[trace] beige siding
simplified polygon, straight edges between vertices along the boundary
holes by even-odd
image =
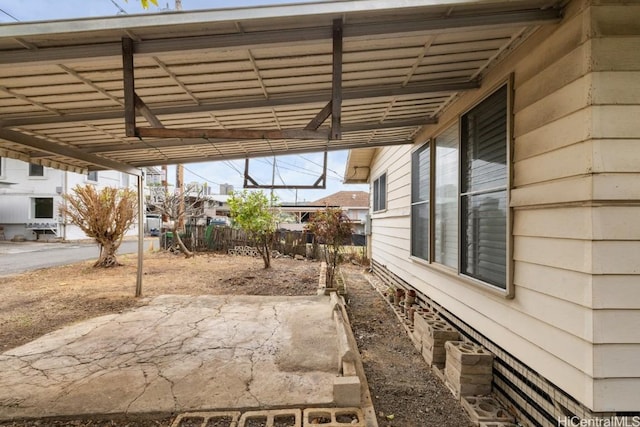
[[[513,225],[513,267],[515,298],[507,299],[442,268],[410,259],[410,153],[419,145],[380,149],[372,164],[372,177],[387,170],[389,186],[388,211],[374,215],[372,241],[374,258],[594,411],[637,411],[640,407],[640,368],[636,367],[640,352],[640,208],[640,70],[640,7],[605,1],[575,0],[569,4],[563,24],[540,29],[483,77],[483,88],[463,94],[440,116],[439,125],[425,126],[416,139],[421,142],[437,135],[444,128],[513,75],[514,88],[513,171],[511,194]]]

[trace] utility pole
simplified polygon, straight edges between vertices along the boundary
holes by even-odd
[[[179,197],[179,217],[178,230],[183,230],[184,228],[185,197],[183,185],[184,177],[184,168],[182,164],[176,164],[176,188],[175,190]]]
[[[184,213],[185,207],[185,201],[183,189],[184,172],[184,168],[182,164],[176,164],[176,190],[180,192],[180,203],[179,208],[181,213]],[[182,11],[182,0],[175,0],[175,11]],[[184,228],[184,215],[180,215],[180,219],[178,229],[181,230]]]
[[[274,155],[273,159],[272,176],[271,190],[270,197],[270,206],[273,206],[274,190],[275,181],[276,165],[276,158]]]

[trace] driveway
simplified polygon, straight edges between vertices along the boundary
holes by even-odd
[[[69,264],[90,259],[97,259],[99,255],[98,245],[94,243],[55,243],[33,242],[16,242],[0,241],[0,276],[17,274],[37,269]],[[128,240],[123,242],[118,252],[120,254],[133,253],[137,252],[137,240]],[[157,250],[159,246],[157,238],[147,238],[145,242],[145,251],[152,243]]]

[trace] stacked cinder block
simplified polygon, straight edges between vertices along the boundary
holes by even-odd
[[[468,396],[461,399],[462,405],[466,412],[469,414],[471,421],[479,425],[486,425],[503,426],[513,425],[514,417],[506,411],[496,399],[490,396],[484,396],[476,397]]]
[[[442,369],[445,365],[446,358],[445,343],[448,341],[456,341],[460,338],[458,332],[445,321],[432,311],[422,310],[414,314],[414,328],[413,335],[414,343],[423,356],[426,362],[431,366],[435,366]]]
[[[448,385],[456,397],[467,396],[475,396],[486,395],[491,393],[493,374],[493,355],[481,346],[463,341],[449,341],[445,344],[446,354],[445,378]]]

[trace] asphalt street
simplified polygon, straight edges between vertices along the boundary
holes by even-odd
[[[97,244],[93,243],[52,243],[30,242],[0,242],[0,276],[17,274],[37,269],[68,264],[91,259],[97,259],[99,252]],[[137,240],[124,241],[118,251],[119,254],[133,253],[137,252]],[[145,240],[145,251],[150,243]],[[154,239],[155,248],[158,248],[157,239]]]

